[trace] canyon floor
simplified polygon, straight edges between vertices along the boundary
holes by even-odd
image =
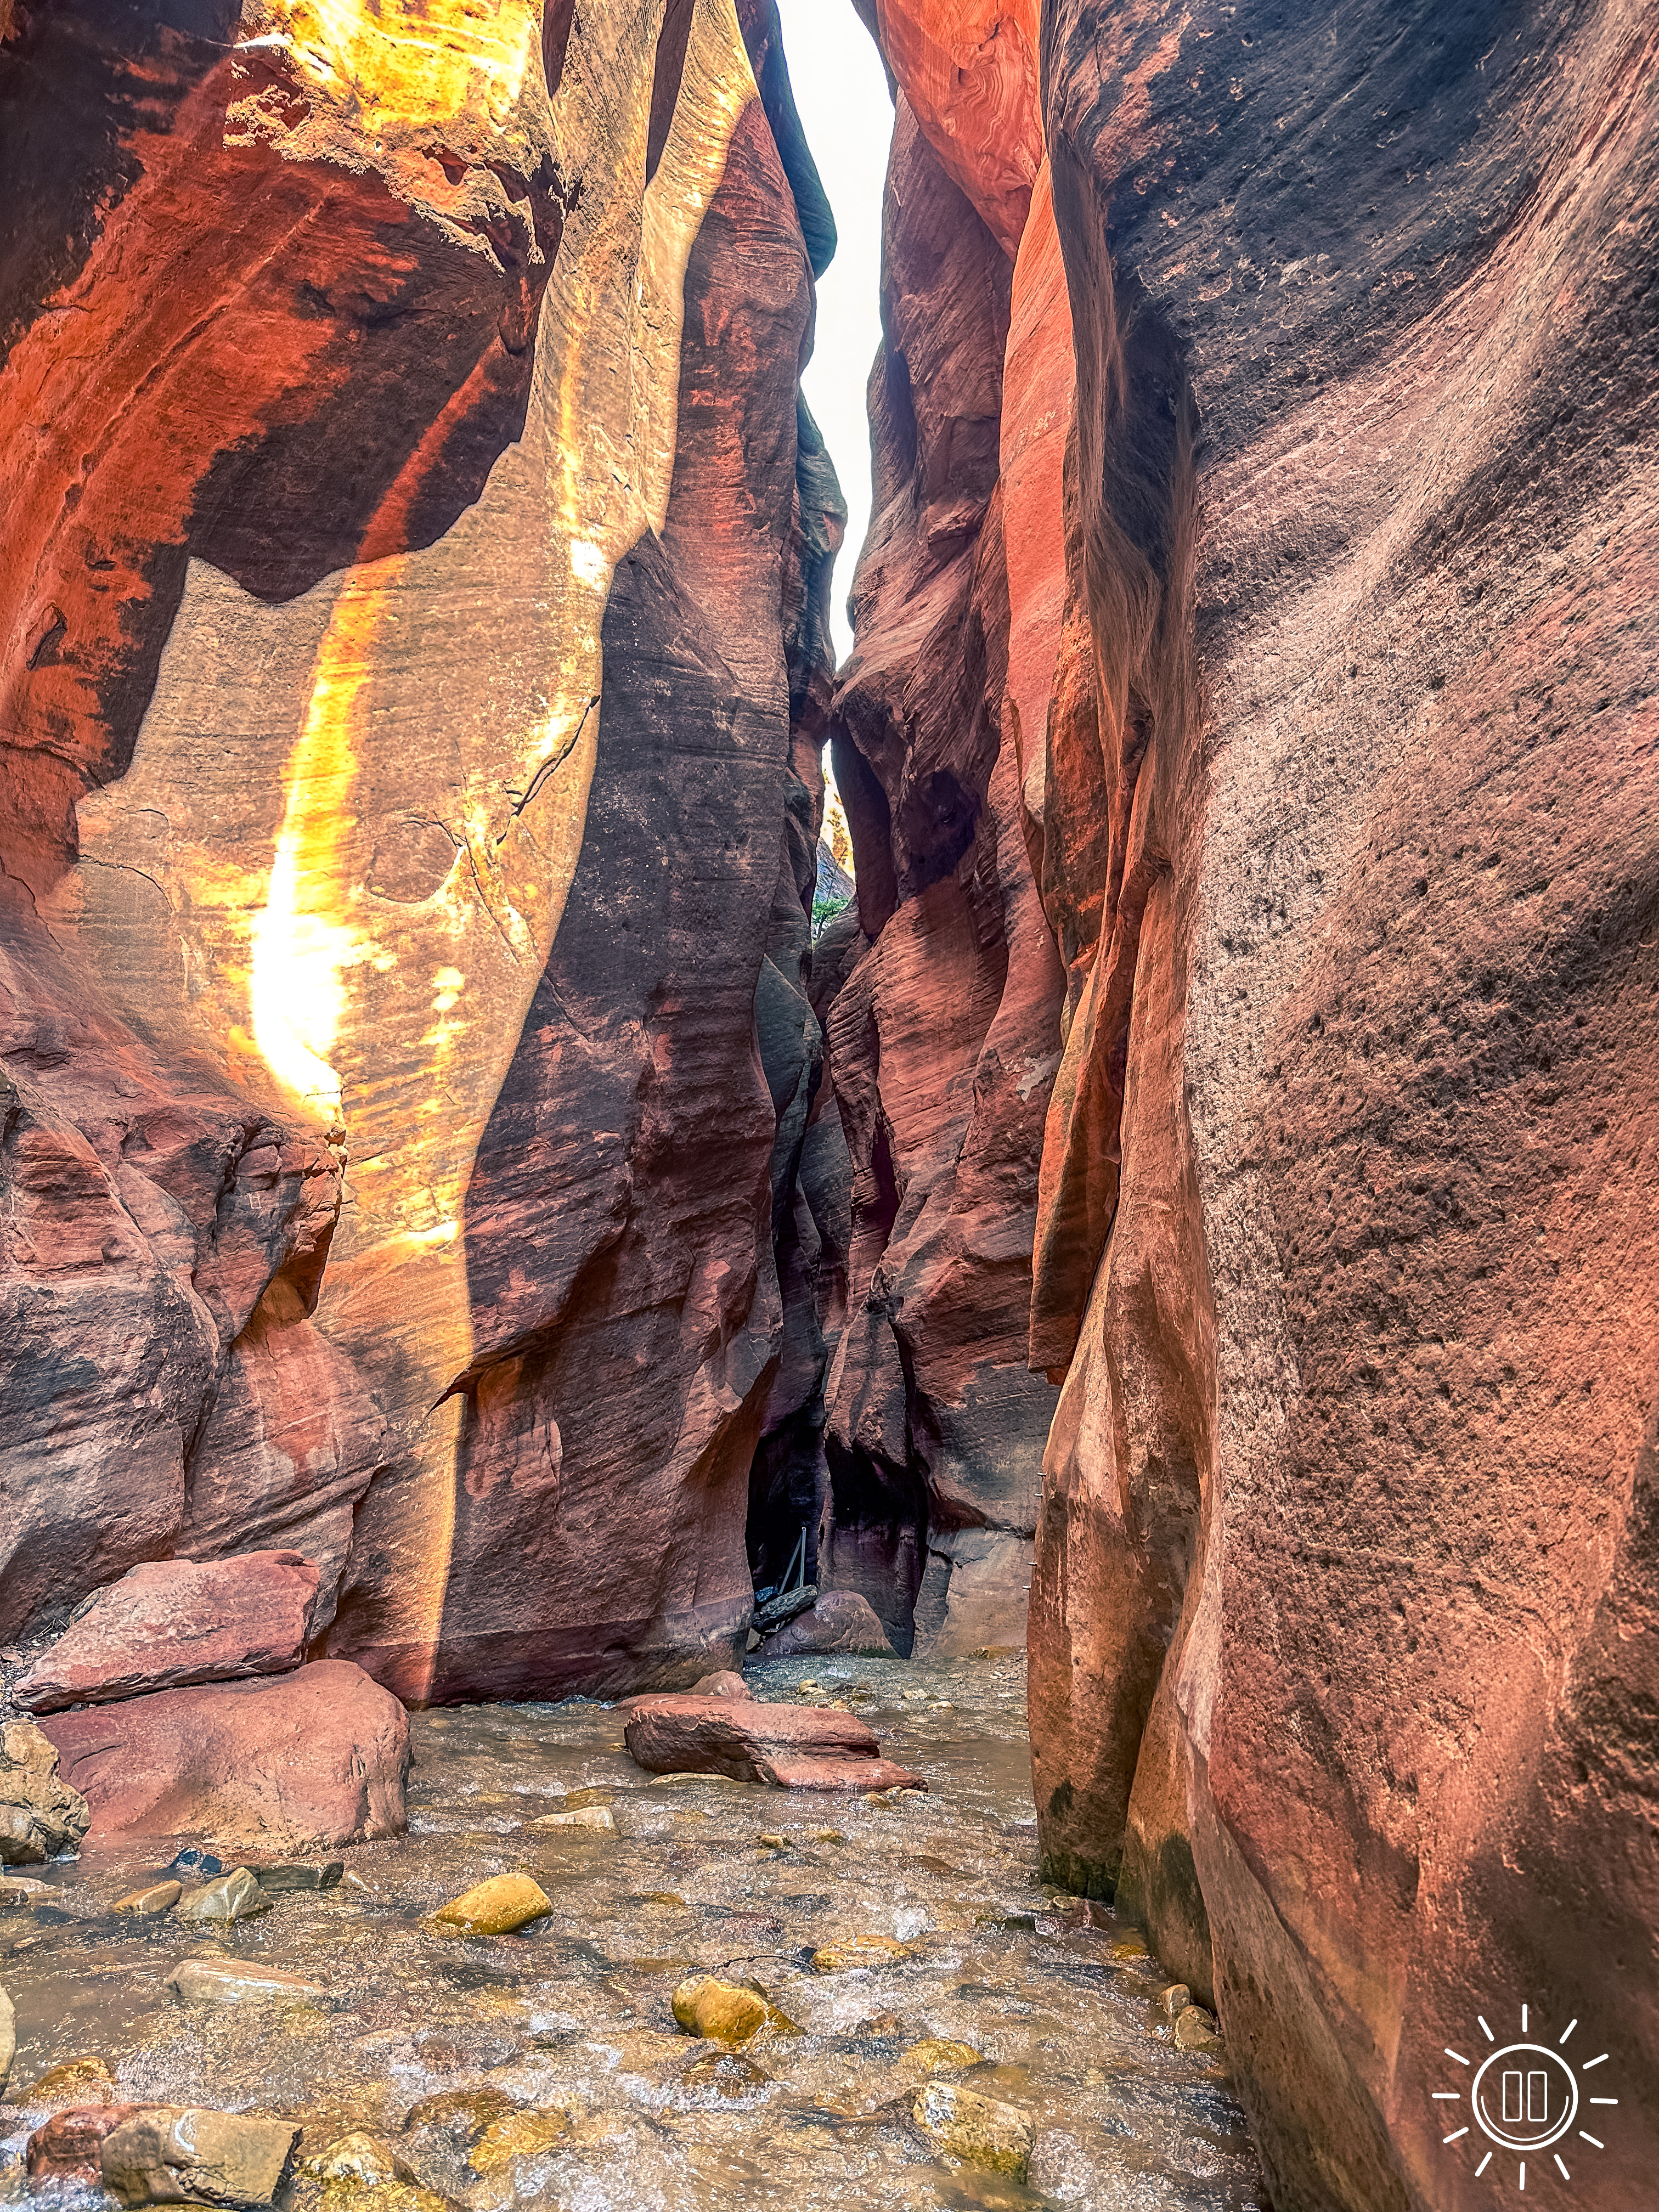
[[[66,2061],[100,2057],[126,2099],[283,2115],[304,2126],[296,2204],[412,2212],[416,2185],[479,2212],[529,2204],[601,2212],[722,2206],[1033,2208],[1053,2204],[1115,2212],[1255,2212],[1266,2200],[1223,2055],[1178,2050],[1159,1998],[1168,1979],[1106,1909],[1047,1889],[1038,1878],[1021,1655],[931,1665],[841,1657],[750,1664],[748,1679],[761,1698],[844,1703],[871,1718],[888,1754],[927,1773],[929,1793],[871,1799],[645,1776],[622,1747],[623,1710],[590,1702],[482,1705],[416,1715],[407,1835],[343,1851],[347,1877],[330,1891],[292,1894],[207,1942],[168,1918],[136,1925],[110,1907],[169,1859],[171,1844],[103,1848],[47,1869],[54,1893],[0,1915],[0,1958],[19,2019],[11,2100],[0,2117],[0,2201],[32,2201],[21,2154],[43,2113],[29,2087]],[[913,2098],[939,2054],[914,2053],[931,2039],[981,2054],[939,2075],[1022,2112],[1035,2139],[1025,2182],[957,2163],[915,2124]],[[739,2054],[678,2032],[670,2002],[677,1984],[698,1972],[756,1982],[800,2033],[766,2034]],[[280,1967],[320,1986],[310,2001],[183,2005],[167,1985],[179,1960],[198,1955]],[[433,1912],[487,1876],[531,1873],[554,1908],[522,1933],[481,1939],[438,1932]],[[376,2136],[396,2154],[406,2179],[380,2189],[307,2179],[304,2164],[354,2130]],[[811,1954],[860,1934],[896,1939],[905,1953],[879,1967],[815,1972]],[[578,1798],[609,1808],[616,1830],[528,1827]],[[485,2126],[506,2115],[514,2154],[494,2160],[476,2148]]]

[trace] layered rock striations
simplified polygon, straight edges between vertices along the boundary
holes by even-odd
[[[138,1562],[293,1547],[319,1569],[310,1655],[353,1659],[410,1700],[691,1679],[740,1646],[752,1603],[744,1528],[756,1440],[811,1404],[823,1363],[780,1393],[788,1306],[776,1262],[822,1061],[805,972],[830,674],[826,592],[844,509],[797,384],[833,228],[793,109],[774,9],[756,0],[419,9],[295,10],[271,3],[173,21],[19,10],[0,49],[1,156],[23,219],[5,264],[0,464],[7,477],[3,764],[6,1405],[0,1630],[27,1641]]]
[[[878,498],[838,741],[871,951],[830,1012],[831,1063],[857,1170],[853,1277],[887,1305],[894,1379],[868,1354],[831,1446],[907,1472],[933,1524],[908,1328],[906,1091],[875,981],[928,927],[909,794],[945,762],[927,710],[939,690],[975,837],[998,803],[987,729],[1013,735],[1017,824],[1052,940],[1056,1067],[1034,1176],[1029,1359],[1060,1392],[1046,1449],[1030,1625],[1036,1792],[1047,1869],[1141,1918],[1165,1964],[1217,2006],[1281,2209],[1473,2205],[1491,2183],[1433,2094],[1470,2086],[1443,2053],[1522,2022],[1620,2075],[1605,2125],[1560,2141],[1573,2187],[1635,2203],[1656,2147],[1651,1556],[1655,1247],[1644,1166],[1651,1141],[1655,248],[1652,23],[1641,9],[1399,11],[1137,8],[1049,0],[1029,106],[995,125],[1023,29],[1018,12],[878,0],[872,12],[899,94],[936,164],[1013,258],[1005,342],[981,355],[1000,392],[1000,475],[965,441],[926,511],[971,517],[980,581],[954,586],[949,659],[928,625],[926,568]],[[985,968],[938,952],[906,978],[904,1061],[928,1072],[964,1065],[986,1018]],[[888,357],[872,389],[878,455],[891,454],[896,335],[908,273],[941,265],[902,109],[888,202]],[[916,349],[905,392],[921,450],[957,386]],[[982,674],[967,672],[988,569],[1003,599]],[[997,222],[1023,163],[1030,206],[1012,237]],[[903,556],[915,588],[882,594],[884,565]],[[1528,2161],[1529,2190],[1557,2177],[1547,2148]],[[961,866],[942,819],[927,851]]]

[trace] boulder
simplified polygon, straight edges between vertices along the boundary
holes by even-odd
[[[319,1568],[295,1551],[270,1550],[201,1564],[186,1559],[140,1565],[95,1595],[15,1686],[13,1696],[26,1711],[46,1713],[78,1704],[111,1702],[167,1688],[283,1673],[300,1666],[319,1590]]]
[[[104,2185],[125,2207],[194,2202],[246,2207],[270,2205],[289,2176],[302,2131],[290,2123],[202,2109],[156,2106],[137,2110],[103,2138],[99,2162]]]
[[[350,1662],[325,1660],[276,1680],[160,1692],[117,1705],[48,1717],[43,1731],[61,1754],[65,1775],[88,1800],[93,1835],[207,1833],[232,1848],[244,1842],[285,1850],[316,1850],[399,1833],[404,1826],[404,1790],[410,1756],[407,1716],[397,1700]]]
[[[838,1652],[891,1657],[897,1656],[876,1613],[864,1596],[854,1591],[830,1591],[819,1595],[814,1604],[762,1641],[758,1656],[769,1658]]]
[[[59,1750],[32,1721],[9,1722],[0,1727],[0,1865],[38,1864],[57,1856],[77,1852],[91,1818],[86,1799],[59,1776]]]
[[[878,1741],[863,1721],[849,1712],[724,1698],[669,1694],[637,1700],[623,1732],[627,1748],[638,1764],[654,1773],[703,1771],[787,1788],[889,1788],[912,1778],[880,1759]],[[892,1775],[891,1782],[870,1779],[877,1771]]]

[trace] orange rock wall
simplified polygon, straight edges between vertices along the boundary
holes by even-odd
[[[1215,2001],[1281,2212],[1480,2204],[1493,2181],[1431,2093],[1468,2085],[1442,2052],[1521,2023],[1605,2063],[1606,2125],[1528,2162],[1528,2194],[1637,2203],[1655,2154],[1653,1431],[1652,1042],[1655,256],[1659,234],[1650,16],[1622,1],[1566,15],[1440,7],[1402,39],[1397,9],[1239,11],[1049,0],[1029,108],[963,64],[988,49],[988,12],[880,3],[878,21],[902,98],[935,157],[1013,258],[996,489],[969,466],[983,563],[999,525],[1009,623],[987,708],[1018,765],[1018,823],[1060,966],[1059,1060],[1036,1167],[1029,1357],[1060,1389],[1047,1443],[1029,1622],[1035,1784],[1047,1870],[1141,1920],[1167,1966]],[[925,710],[869,738],[864,668],[900,700],[937,650],[911,597],[869,588],[894,538],[879,509],[860,573],[848,722],[887,804],[847,776],[872,981],[933,933],[893,801],[933,763]],[[984,983],[941,952],[905,963],[904,1067],[945,1069],[978,1033]],[[831,1006],[832,1070],[851,1131],[904,1098],[866,997]],[[933,211],[896,157],[889,203],[889,270],[925,264]],[[873,1140],[856,1194],[883,1291],[902,1224]],[[1037,147],[1029,216],[1002,187]],[[879,375],[872,390],[879,456],[889,415]],[[939,398],[912,374],[918,425]]]
[[[399,10],[269,3],[168,29],[52,8],[20,12],[0,56],[9,198],[27,210],[3,270],[0,459],[9,507],[1,833],[5,900],[9,1447],[2,1459],[4,1629],[15,1634],[138,1559],[281,1540],[324,1567],[323,1642],[413,1698],[672,1679],[740,1641],[750,1606],[746,1476],[782,1349],[770,1179],[781,1121],[755,1013],[769,950],[795,964],[798,1123],[815,1085],[800,859],[816,842],[829,573],[842,508],[795,386],[833,230],[790,102],[772,9],[750,2],[423,9],[417,64]],[[617,1542],[618,1487],[650,1501]],[[714,1125],[728,1147],[711,1176],[702,1133]]]

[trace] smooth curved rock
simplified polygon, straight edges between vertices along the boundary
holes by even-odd
[[[835,1652],[884,1656],[896,1656],[882,1625],[868,1601],[856,1592],[829,1591],[818,1597],[813,1605],[774,1633],[764,1638],[756,1656],[762,1659]]]
[[[44,1730],[84,1791],[95,1836],[204,1834],[232,1849],[242,1844],[288,1850],[317,1850],[402,1832],[410,1751],[407,1717],[399,1703],[354,1665],[325,1660],[272,1680],[163,1692],[114,1706],[49,1717]]]
[[[293,1551],[265,1551],[201,1564],[185,1559],[139,1565],[95,1595],[67,1630],[13,1686],[12,1696],[26,1711],[40,1713],[83,1703],[106,1703],[157,1690],[285,1672],[301,1663],[321,1580],[316,1565]]]

